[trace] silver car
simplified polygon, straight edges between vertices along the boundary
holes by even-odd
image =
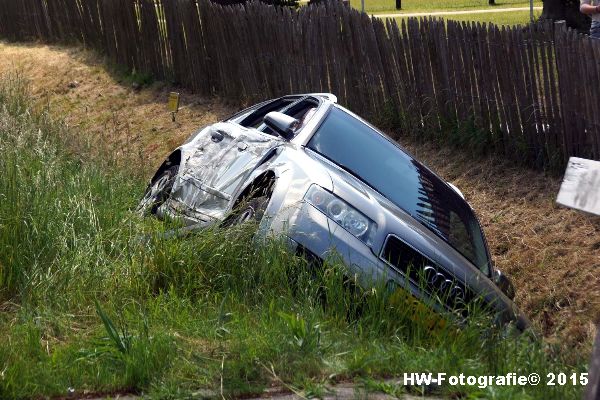
[[[364,286],[383,278],[392,287],[404,287],[416,297],[432,299],[440,293],[448,294],[435,307],[453,309],[476,298],[483,299],[495,312],[499,323],[514,322],[520,331],[530,324],[513,303],[514,289],[509,280],[493,267],[485,238],[476,216],[457,188],[445,182],[402,149],[398,144],[364,120],[339,105],[333,94],[305,94],[286,96],[258,104],[196,132],[170,155],[153,177],[139,206],[142,213],[180,218],[192,229],[218,224],[242,223],[250,219],[259,220],[259,235],[284,235],[290,245],[321,261],[335,251]]]

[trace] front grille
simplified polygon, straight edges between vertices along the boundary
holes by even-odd
[[[430,295],[434,297],[451,309],[455,309],[465,305],[473,298],[471,291],[448,272],[442,268],[437,264],[414,249],[395,236],[391,234],[386,240],[383,250],[380,256],[382,260],[402,274],[420,288],[424,290]]]

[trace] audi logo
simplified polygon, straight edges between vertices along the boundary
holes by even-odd
[[[448,296],[449,301],[455,304],[464,303],[465,299],[464,290],[444,273],[438,270],[435,266],[428,265],[423,268],[423,277],[429,289],[438,293],[443,296]]]

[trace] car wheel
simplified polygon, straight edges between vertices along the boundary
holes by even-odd
[[[238,210],[237,210],[225,221],[224,226],[228,226],[241,225],[250,222],[255,222],[257,223],[261,221],[268,204],[269,200],[265,195],[260,197],[252,198],[242,203]]]
[[[179,168],[178,164],[165,170],[150,184],[145,193],[137,208],[138,213],[145,215],[151,214],[155,215],[158,209],[168,198],[174,184]]]

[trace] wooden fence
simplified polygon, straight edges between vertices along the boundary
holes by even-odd
[[[584,400],[600,400],[600,324],[597,327],[597,333],[592,352],[590,364],[589,369],[589,381],[586,387],[585,391]]]
[[[397,132],[448,141],[479,152],[498,152],[528,165],[543,168],[562,167],[570,155],[600,160],[600,43],[549,23],[511,28],[428,19],[409,19],[399,24],[392,20],[382,21],[336,3],[292,9],[271,7],[257,2],[225,7],[200,0],[0,0],[0,37],[15,40],[40,40],[50,42],[78,41],[104,52],[113,61],[135,71],[152,73],[158,79],[170,79],[197,92],[218,95],[238,103],[247,103],[289,93],[326,91],[336,94],[342,104],[378,123],[396,127]]]

